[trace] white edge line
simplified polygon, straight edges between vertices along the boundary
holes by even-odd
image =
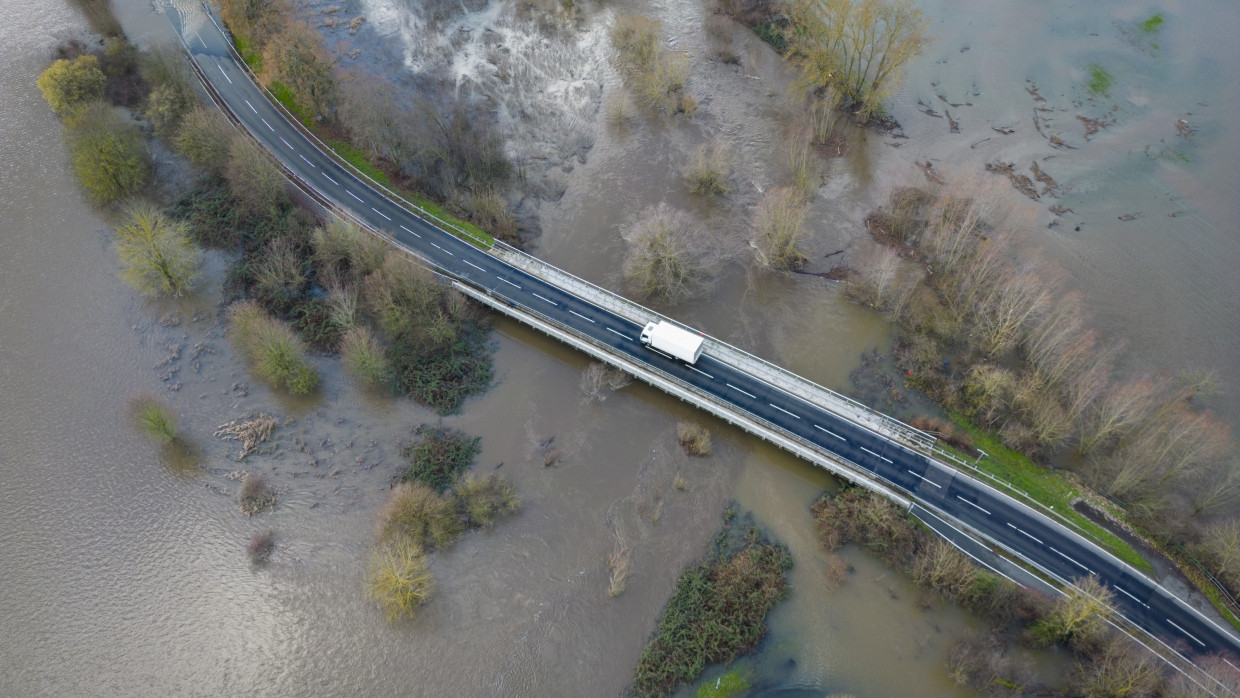
[[[980,564],[1022,588],[1026,586],[1001,571],[981,560],[965,550],[954,541],[942,536],[942,537],[966,555]],[[958,528],[935,514],[924,507],[918,507],[923,511],[953,530],[982,547],[988,547],[987,545],[969,535],[968,533]]]

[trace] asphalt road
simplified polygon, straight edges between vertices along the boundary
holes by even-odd
[[[1123,615],[1165,643],[1187,655],[1227,652],[1236,666],[1240,642],[1235,633],[1204,617],[1139,573],[1069,529],[1005,495],[957,471],[705,355],[693,367],[642,347],[638,338],[642,327],[525,273],[432,226],[398,206],[320,151],[274,107],[239,63],[216,24],[199,10],[181,15],[183,39],[197,65],[239,121],[287,167],[326,198],[347,209],[418,255],[503,299],[533,309],[635,361],[645,363],[853,463],[914,496],[929,511],[938,510],[1063,581],[1094,574],[1114,590],[1115,604]]]

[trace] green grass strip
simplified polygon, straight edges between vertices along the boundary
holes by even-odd
[[[987,456],[979,460],[976,465],[978,469],[1028,494],[1029,498],[1047,507],[1089,535],[1105,549],[1137,569],[1149,574],[1154,574],[1154,567],[1130,545],[1117,536],[1073,509],[1071,503],[1082,496],[1080,491],[1063,477],[1038,465],[1025,455],[1007,448],[994,436],[982,430],[957,413],[948,413],[954,424],[970,435],[976,447],[986,452]],[[966,462],[973,462],[973,457],[941,442],[940,447],[952,452]]]

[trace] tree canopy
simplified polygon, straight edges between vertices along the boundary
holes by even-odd
[[[85,105],[101,98],[105,89],[106,78],[99,64],[98,58],[92,55],[83,55],[71,61],[64,59],[56,60],[37,80],[37,85],[54,111],[63,117],[71,114]]]

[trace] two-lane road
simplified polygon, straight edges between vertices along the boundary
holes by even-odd
[[[213,20],[200,9],[180,17],[180,31],[190,54],[215,91],[245,128],[303,182],[427,261],[508,302],[529,308],[633,361],[646,364],[806,442],[831,453],[912,494],[926,508],[946,514],[1063,581],[1094,574],[1113,589],[1119,612],[1169,645],[1189,654],[1238,651],[1240,642],[1232,632],[1211,621],[1128,566],[1064,526],[972,478],[705,354],[693,367],[640,346],[640,326],[512,266],[436,228],[397,205],[322,152],[275,108],[249,77]]]

